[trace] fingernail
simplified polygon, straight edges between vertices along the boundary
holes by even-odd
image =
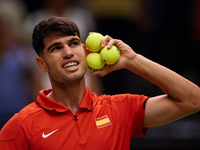
[[[107,48],[110,49],[112,47],[109,45],[107,45]]]

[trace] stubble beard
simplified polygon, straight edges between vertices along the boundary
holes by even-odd
[[[78,85],[84,78],[86,71],[86,66],[85,68],[82,72],[77,75],[75,75],[72,77],[65,76],[63,77],[59,76],[58,74],[54,75],[49,74],[50,80],[52,80],[52,82],[61,87],[72,86]]]

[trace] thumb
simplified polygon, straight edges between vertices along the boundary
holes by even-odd
[[[114,70],[113,67],[113,65],[108,65],[101,70],[93,72],[93,75],[97,75],[103,77]]]

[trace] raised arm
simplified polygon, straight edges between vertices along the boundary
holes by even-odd
[[[161,88],[167,95],[163,95],[150,98],[149,99],[146,104],[145,113],[144,127],[151,127],[160,125],[168,123],[199,111],[200,109],[200,88],[188,80],[179,75],[171,70],[148,59],[143,56],[136,53],[127,45],[120,40],[113,39],[109,36],[105,36],[102,41],[102,47],[106,44],[111,47],[113,45],[117,46],[120,50],[121,54],[119,61],[116,64],[107,66],[101,71],[94,72],[93,74],[103,76],[107,74],[112,71],[117,70],[124,68],[129,70],[139,75],[155,84]]]

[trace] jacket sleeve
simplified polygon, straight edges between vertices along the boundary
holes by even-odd
[[[9,120],[4,126],[0,132],[0,149],[5,150],[27,150],[28,148],[28,139],[27,139],[25,134],[21,125],[21,123],[20,119],[15,116]]]

